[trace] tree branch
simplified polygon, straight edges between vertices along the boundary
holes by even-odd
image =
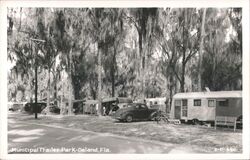
[[[137,23],[132,17],[125,15],[125,18],[130,20],[130,22],[131,20],[139,33],[140,31],[140,29],[138,25],[137,24]]]
[[[185,63],[186,63],[196,54],[198,50],[194,50],[196,51],[191,52],[186,58],[184,62]]]

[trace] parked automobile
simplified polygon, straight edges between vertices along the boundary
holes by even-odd
[[[128,97],[112,97],[110,98],[104,98],[102,101],[102,106],[104,110],[104,115],[108,115],[112,116],[118,109],[122,108],[127,107],[127,104],[133,103],[132,99]]]
[[[41,114],[60,114],[60,108],[56,105],[52,105],[52,104],[48,107],[46,106],[41,112]]]
[[[110,110],[108,115],[113,116],[117,110],[122,109],[120,108],[125,108],[129,106],[129,103],[120,103],[116,104],[113,104],[112,109]]]
[[[114,114],[113,118],[118,119],[116,120],[122,121],[131,122],[135,120],[152,120],[154,119],[156,115],[155,113],[156,113],[158,109],[154,108],[148,108],[146,104],[142,103],[131,103],[133,104],[128,104],[128,106],[124,108],[118,109]]]
[[[8,102],[8,110],[14,112],[14,111],[18,111],[22,110],[23,107],[25,103],[23,102],[17,103],[19,102]]]
[[[35,103],[26,103],[24,107],[24,111],[30,113],[34,113],[35,112],[34,108],[35,110]],[[46,102],[38,102],[37,105],[37,113],[41,113],[41,112],[45,107],[46,109]]]

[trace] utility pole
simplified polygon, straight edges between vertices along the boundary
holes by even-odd
[[[34,109],[35,113],[35,119],[37,119],[38,110],[37,101],[37,92],[38,88],[37,79],[37,67],[38,69],[37,64],[37,59],[35,56],[35,111]]]
[[[35,50],[35,103],[34,107],[35,115],[35,119],[39,118],[38,117],[38,113],[37,98],[38,84],[37,80],[38,82],[37,77],[37,72],[38,66],[37,62],[38,64],[37,59],[37,53]],[[32,41],[40,43],[39,42],[45,43],[45,40],[37,39],[30,38],[30,41],[32,42]],[[33,47],[32,43],[31,44],[31,51],[33,54],[32,50],[33,52]]]

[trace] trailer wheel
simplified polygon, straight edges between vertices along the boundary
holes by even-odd
[[[201,123],[200,122],[198,119],[192,119],[192,123],[193,125],[197,125]]]

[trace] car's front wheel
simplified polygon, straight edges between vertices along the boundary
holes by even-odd
[[[133,120],[133,119],[132,115],[127,115],[126,118],[127,123],[128,122],[132,122]]]

